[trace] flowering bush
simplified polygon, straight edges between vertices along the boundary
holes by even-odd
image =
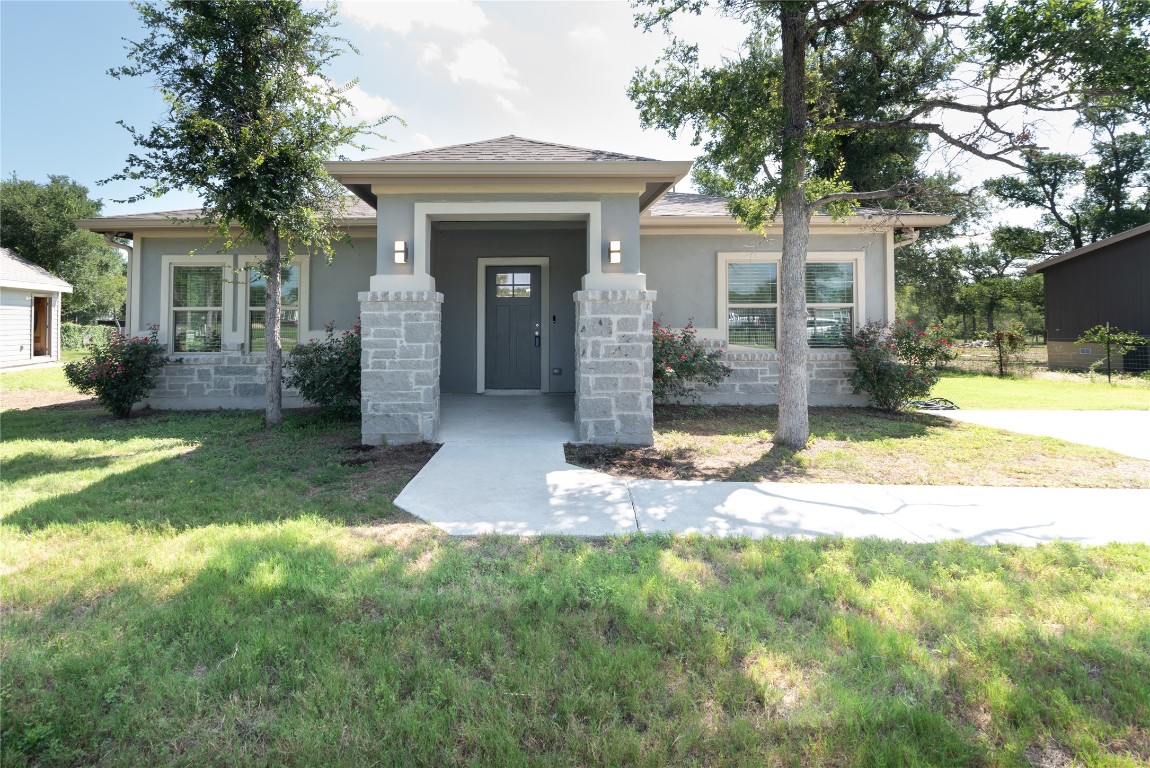
[[[314,340],[298,345],[291,350],[287,364],[288,371],[285,381],[288,386],[298,389],[302,397],[328,414],[339,417],[350,417],[357,409],[361,392],[361,326],[357,323],[352,330],[337,334],[331,322],[325,325],[326,337],[322,340]]]
[[[924,398],[939,378],[938,364],[953,358],[954,353],[940,326],[920,329],[911,322],[898,321],[892,326],[880,323],[868,323],[853,333],[844,334],[844,342],[849,349],[856,366],[850,380],[855,394],[866,392],[876,408],[891,412],[901,410],[912,400]]]
[[[1003,330],[998,330],[985,334],[984,337],[996,351],[998,373],[1000,377],[1005,377],[1009,369],[1021,362],[1022,353],[1026,348],[1026,339],[1020,329],[1011,327]]]
[[[93,395],[118,418],[128,418],[134,404],[144,399],[155,386],[157,374],[168,361],[164,349],[157,340],[157,326],[152,325],[149,336],[126,337],[114,332],[104,343],[98,340],[93,343],[92,353],[89,357],[66,364],[64,368],[65,378],[80,392]]]
[[[691,321],[679,333],[655,322],[653,326],[653,392],[655,401],[663,403],[682,398],[699,399],[695,388],[699,384],[713,386],[730,374],[731,368],[719,362],[723,350],[709,351],[696,337],[696,332]]]

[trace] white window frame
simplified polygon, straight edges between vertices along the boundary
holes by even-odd
[[[246,354],[263,355],[266,352],[253,352],[249,349],[250,341],[250,313],[254,308],[250,304],[250,284],[249,269],[254,265],[267,259],[265,257],[255,256],[241,256],[239,266],[242,277],[240,282],[242,286],[240,301],[241,310],[238,320],[237,327],[242,339],[242,348]],[[298,317],[299,335],[297,343],[302,344],[315,337],[315,333],[310,329],[308,308],[309,304],[310,259],[307,255],[294,257],[287,266],[298,267],[300,274]]]
[[[164,255],[162,259],[161,294],[163,301],[163,311],[160,318],[158,338],[165,346],[169,353],[177,356],[220,355],[228,352],[230,323],[234,313],[234,290],[230,290],[228,275],[233,268],[234,260],[231,256],[218,254],[206,255]],[[175,266],[190,266],[194,267],[215,266],[220,268],[223,301],[221,309],[221,350],[213,352],[175,352],[174,347],[174,272]]]
[[[747,351],[778,353],[778,339],[781,332],[781,319],[778,313],[778,300],[782,295],[781,274],[781,252],[718,252],[717,257],[717,310],[716,325],[727,342],[728,348]],[[776,308],[776,349],[730,344],[729,320],[730,308],[728,297],[728,263],[775,263],[778,283],[775,304],[762,304],[761,308]],[[807,253],[807,263],[834,262],[849,262],[853,264],[854,284],[854,302],[850,304],[808,304],[808,309],[852,308],[852,324],[856,330],[865,316],[865,289],[863,267],[865,260],[865,252],[855,251],[819,251]],[[819,350],[839,348],[814,347]]]

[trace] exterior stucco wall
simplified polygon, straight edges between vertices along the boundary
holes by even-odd
[[[703,335],[720,338],[721,320],[718,316],[717,299],[718,284],[717,253],[746,253],[779,254],[782,248],[781,235],[764,236],[748,235],[643,235],[642,240],[642,270],[647,276],[647,287],[658,292],[658,298],[654,309],[656,322],[673,327],[682,327],[691,319]],[[886,318],[887,307],[885,289],[887,282],[885,232],[848,235],[811,234],[808,253],[815,257],[821,252],[864,252],[862,272],[864,290],[861,322],[882,321]]]
[[[366,290],[370,276],[374,274],[376,245],[374,237],[353,236],[349,242],[335,244],[335,253],[330,264],[321,258],[308,259],[307,313],[309,328],[301,330],[301,339],[322,337],[324,323],[333,322],[338,329],[349,329],[356,323],[359,309],[357,297],[360,291]],[[164,256],[180,256],[195,250],[197,255],[215,254],[220,252],[204,246],[206,238],[176,238],[157,236],[139,237],[135,257],[139,262],[139,326],[130,329],[133,334],[146,334],[150,325],[160,325],[163,315],[168,309],[161,291]],[[244,338],[244,323],[239,308],[243,306],[243,279],[237,279],[224,287],[230,295],[230,305],[236,309],[224,318],[224,347],[238,352]],[[259,256],[258,246],[231,251],[238,256]],[[232,264],[239,266],[238,258]]]
[[[575,387],[574,306],[572,298],[585,271],[586,229],[561,229],[537,227],[521,229],[475,229],[435,228],[431,251],[431,274],[435,277],[437,291],[445,295],[442,310],[442,391],[449,393],[475,393],[477,386],[477,281],[478,258],[547,257],[549,262],[549,317],[543,318],[549,329],[548,389],[552,392],[573,392]],[[561,375],[549,374],[555,368],[561,369]]]

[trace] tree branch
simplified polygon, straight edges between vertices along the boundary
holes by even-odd
[[[843,192],[826,194],[809,203],[808,207],[813,211],[832,203],[840,201],[856,201],[888,199],[908,196],[923,191],[922,185],[913,182],[903,181],[885,189],[862,192]]]

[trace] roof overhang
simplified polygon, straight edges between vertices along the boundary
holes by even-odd
[[[151,232],[176,235],[202,236],[207,226],[202,219],[143,218],[130,216],[122,217],[106,217],[74,220],[73,223],[77,228],[112,237],[131,239],[141,234]],[[374,218],[340,219],[336,224],[341,228],[366,227],[374,228],[376,223]],[[241,235],[242,231],[239,227],[233,226],[230,231],[235,235]]]
[[[1066,261],[1143,234],[1150,234],[1150,224],[1146,224],[1088,245],[1051,258],[1030,266],[1026,270],[1027,274],[1035,274],[1055,265]]]
[[[325,164],[330,174],[368,204],[376,208],[379,194],[410,194],[424,192],[448,193],[454,191],[464,192],[567,191],[635,191],[639,193],[640,211],[645,210],[667,191],[686,176],[693,164],[688,161],[332,161]]]
[[[43,292],[58,293],[72,293],[74,289],[72,285],[63,281],[57,282],[43,282],[4,278],[0,278],[0,287]]]
[[[811,229],[846,230],[878,230],[935,227],[950,224],[952,216],[918,213],[892,214],[859,214],[836,220],[829,216],[814,216],[811,220]],[[741,222],[730,216],[683,216],[669,215],[659,216],[645,215],[640,218],[641,232],[645,234],[677,234],[687,232],[723,234],[739,234],[748,232]],[[780,218],[776,224],[767,225],[764,230],[770,232],[782,232],[782,223]]]

